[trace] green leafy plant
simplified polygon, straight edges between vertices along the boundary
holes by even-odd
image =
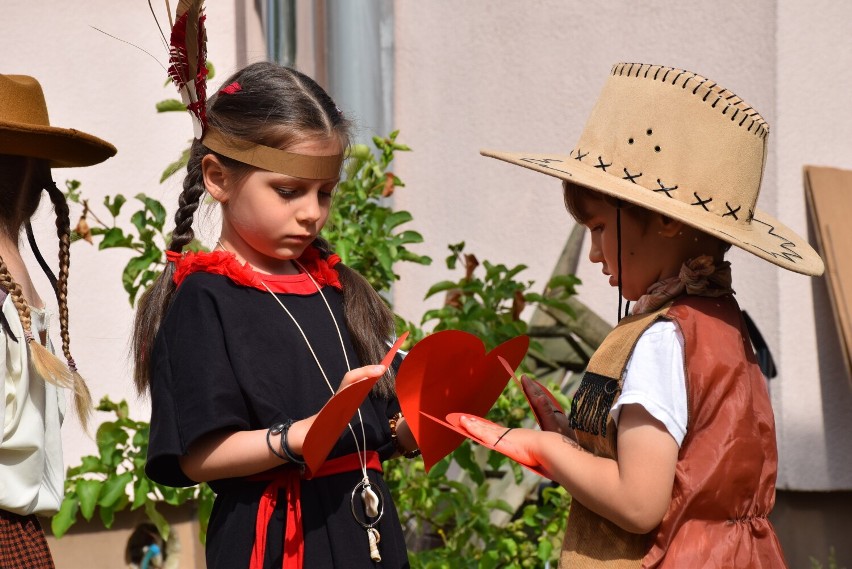
[[[143,508],[148,518],[155,524],[164,540],[169,536],[169,524],[159,509],[161,504],[176,506],[191,502],[198,508],[200,527],[199,538],[205,542],[207,524],[215,496],[209,486],[202,484],[189,488],[174,488],[154,483],[144,473],[149,437],[149,423],[130,419],[127,401],[116,403],[104,396],[96,410],[115,414],[116,419],[101,423],[95,436],[99,454],[84,456],[80,465],[68,469],[65,488],[65,495],[59,511],[51,520],[53,535],[61,538],[81,517],[88,521],[97,513],[105,528],[111,528],[117,512]]]
[[[408,146],[396,142],[398,131],[394,131],[387,138],[373,137],[377,155],[367,145],[357,144],[352,146],[345,169],[345,176],[335,193],[334,204],[322,234],[334,247],[342,262],[359,271],[375,289],[381,292],[390,290],[392,283],[399,278],[393,269],[396,262],[410,262],[423,265],[432,263],[429,257],[415,254],[405,246],[423,242],[423,236],[416,231],[400,229],[414,217],[407,211],[393,209],[387,202],[397,187],[404,187],[402,181],[388,169],[397,151],[411,151]]]
[[[92,210],[88,199],[84,198],[78,180],[66,181],[66,198],[69,202],[82,205],[83,209],[78,222],[71,235],[72,242],[82,240],[92,244],[97,244],[99,250],[114,248],[132,250],[133,255],[126,264],[122,272],[122,284],[129,297],[130,305],[134,305],[139,293],[147,288],[153,282],[163,269],[164,263],[163,253],[170,238],[169,233],[165,232],[166,210],[161,202],[143,193],[137,194],[134,198],[138,203],[136,211],[129,217],[130,227],[123,227],[124,221],[120,216],[128,201],[124,194],[108,195],[104,198],[103,207],[109,215],[107,222]],[[194,250],[204,249],[198,241],[193,241],[187,248]]]

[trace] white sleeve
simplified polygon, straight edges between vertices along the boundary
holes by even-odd
[[[617,425],[621,408],[628,404],[637,404],[642,406],[656,419],[662,423],[680,447],[686,432],[688,416],[682,333],[672,321],[662,320],[649,327],[638,340],[624,373],[622,391],[611,411],[612,416]]]

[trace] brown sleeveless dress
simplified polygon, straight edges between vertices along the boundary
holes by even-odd
[[[767,517],[774,504],[777,457],[774,423],[766,382],[758,366],[736,301],[730,296],[715,298],[684,296],[653,313],[624,318],[594,354],[572,406],[572,422],[582,446],[596,455],[617,458],[617,429],[608,412],[620,393],[623,370],[641,333],[660,318],[673,321],[683,334],[688,408],[687,432],[679,452],[671,503],[659,527],[647,535],[631,534],[574,501],[571,508],[560,564],[561,569],[601,567],[614,568],[685,568],[694,569],[739,568],[786,568],[780,545]]]

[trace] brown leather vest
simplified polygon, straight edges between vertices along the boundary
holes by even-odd
[[[621,391],[623,371],[641,334],[661,317],[675,322],[683,334],[688,408],[687,432],[679,452],[671,503],[659,527],[647,535],[631,534],[576,502],[572,502],[560,564],[561,569],[588,568],[720,568],[724,567],[773,568],[786,567],[781,549],[767,516],[774,503],[777,456],[773,415],[764,378],[756,362],[738,306],[732,297],[710,298],[686,296],[653,313],[624,318],[594,354],[572,405],[572,422],[582,447],[599,456],[617,459],[617,428],[608,413]]]

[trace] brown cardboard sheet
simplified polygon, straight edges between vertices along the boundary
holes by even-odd
[[[819,243],[818,248],[825,262],[827,283],[831,302],[845,360],[847,376],[852,383],[852,171],[826,167],[804,166],[805,189],[810,211]]]

